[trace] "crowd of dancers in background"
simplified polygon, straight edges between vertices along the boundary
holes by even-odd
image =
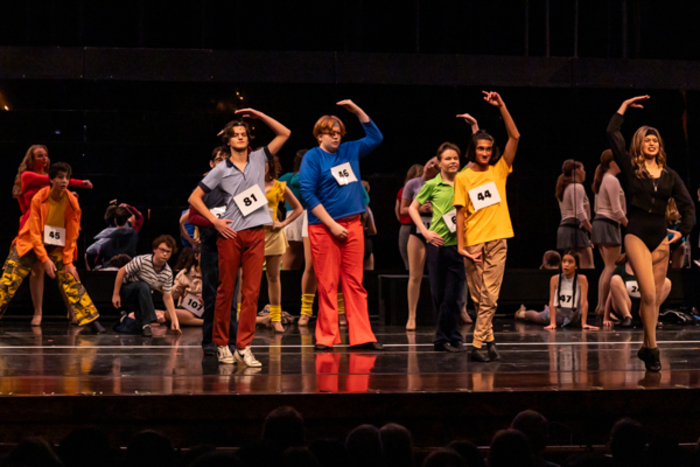
[[[374,262],[369,236],[377,232],[369,205],[369,186],[361,180],[360,163],[384,139],[377,125],[350,99],[336,103],[357,117],[366,133],[363,139],[342,142],[347,133],[340,117],[323,115],[312,128],[318,147],[296,153],[293,172],[280,177],[278,154],[292,132],[267,114],[250,108],[237,111],[238,117],[220,132],[223,144],[212,152],[208,172],[193,191],[180,220],[183,240],[194,246],[181,256],[175,275],[168,263],[178,244],[169,234],[153,240],[151,254],[136,256],[138,232],[145,218],[133,205],[112,203],[105,217],[109,224],[86,252],[86,263],[117,271],[112,302],[120,310],[126,302],[134,305],[134,313],[122,312],[116,331],[152,336],[151,325],[168,322],[172,331],[179,334],[181,325],[203,326],[203,350],[223,364],[241,363],[253,367],[262,366],[249,349],[258,321],[265,321],[278,332],[284,331],[283,322],[294,320],[281,310],[280,269],[303,268],[300,326],[308,326],[316,293],[318,297],[315,350],[329,351],[340,342],[340,326],[347,325],[350,348],[382,350],[370,326],[362,272]],[[645,126],[636,130],[628,150],[620,131],[628,107],[641,108],[648,95],[625,100],[606,129],[610,146],[603,154],[593,182],[596,216],[591,219],[582,163],[567,159],[555,189],[562,216],[556,247],[565,253],[547,252],[545,262],[560,270],[550,281],[550,301],[542,312],[520,308],[515,317],[545,324],[548,330],[578,322],[583,329],[598,329],[588,324],[588,281],[578,270],[593,267],[592,245],[598,247],[606,267],[600,277],[596,314],[603,314],[605,327],[630,325],[635,304],[644,327],[644,343],[637,355],[651,372],[661,370],[656,334],[659,307],[671,289],[666,273],[673,247],[684,243],[694,223],[694,204],[679,176],[668,167],[663,142],[657,129]],[[420,283],[427,263],[433,304],[438,317],[434,349],[447,352],[464,351],[459,321],[472,322],[466,311],[466,293],[470,293],[476,312],[470,356],[473,361],[486,362],[500,360],[492,325],[504,273],[508,238],[514,237],[505,189],[521,136],[500,94],[483,91],[484,101],[499,111],[508,135],[502,154],[493,137],[481,129],[470,114],[456,115],[472,128],[464,168],[460,147],[446,141],[427,164],[412,166],[396,201],[396,215],[400,222],[399,247],[409,273],[407,330],[414,330]],[[0,317],[23,280],[30,274],[30,288],[35,310],[32,325],[41,324],[44,274],[57,279],[72,320],[78,325],[103,333],[98,314],[75,269],[81,212],[77,197],[69,188],[92,188],[91,181],[73,179],[70,165],[50,162],[46,146],[32,145],[20,166],[13,190],[22,212],[18,234],[12,243],[0,283]],[[259,119],[276,135],[269,143],[254,150],[248,119]],[[256,316],[263,270],[267,275],[269,302],[267,317]],[[151,291],[161,291],[166,311],[155,310]],[[285,216],[278,208],[284,202]]]

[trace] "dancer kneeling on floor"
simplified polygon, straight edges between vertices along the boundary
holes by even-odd
[[[46,274],[52,278],[56,278],[66,297],[68,303],[74,311],[77,322],[80,326],[90,325],[94,332],[101,333],[105,331],[97,320],[99,316],[97,310],[79,279],[76,268],[73,264],[80,228],[81,210],[76,197],[67,188],[69,184],[71,169],[68,164],[59,162],[51,166],[48,175],[51,186],[43,188],[32,198],[27,218],[13,242],[0,279],[0,318],[4,314],[10,301],[23,281],[30,273],[37,262],[41,263]]]
[[[167,262],[176,246],[175,240],[170,235],[161,235],[152,242],[153,253],[137,256],[127,264],[119,269],[115,279],[112,301],[114,307],[118,309],[122,308],[122,301],[128,301],[135,305],[135,319],[133,320],[123,314],[121,320],[115,327],[116,332],[133,334],[140,333],[145,337],[153,337],[151,324],[158,321],[152,297],[152,289],[161,292],[163,296],[163,301],[170,316],[171,330],[175,333],[180,334],[179,324],[172,294],[173,280],[173,274]]]
[[[438,314],[436,336],[434,342],[434,349],[439,351],[454,352],[461,351],[463,344],[463,337],[458,328],[460,313],[462,307],[464,286],[466,280],[463,256],[457,251],[456,224],[456,211],[453,206],[454,198],[454,180],[459,169],[461,152],[456,145],[446,142],[439,147],[436,155],[441,172],[434,178],[425,183],[409,208],[409,214],[426,243],[427,258],[432,298],[434,307]],[[420,207],[429,202],[432,206],[432,215],[429,230],[421,220]]]
[[[615,321],[619,321],[621,327],[631,327],[633,319],[639,319],[641,296],[638,284],[631,265],[628,260],[627,255],[623,253],[616,263],[617,266],[614,271],[610,281],[609,294],[605,303],[604,318],[604,329],[613,329]],[[670,293],[672,284],[669,278],[665,278],[661,296],[660,303],[664,302]]]
[[[562,255],[561,272],[550,279],[550,290],[548,307],[542,312],[521,309],[516,312],[516,318],[523,319],[544,325],[549,324],[544,329],[554,330],[558,327],[566,327],[580,322],[582,330],[595,330],[600,329],[587,324],[588,304],[587,296],[588,290],[588,281],[585,275],[577,273],[579,266],[579,256],[576,251],[568,250]]]

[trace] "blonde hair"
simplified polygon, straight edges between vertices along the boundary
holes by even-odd
[[[651,176],[646,168],[645,163],[646,158],[642,149],[643,145],[644,139],[648,134],[653,134],[658,138],[659,146],[659,150],[656,159],[657,164],[662,170],[665,166],[667,157],[665,152],[663,140],[660,135],[657,129],[647,126],[641,126],[635,133],[632,139],[629,150],[630,159],[636,175],[639,179],[647,178],[651,178]]]
[[[669,198],[665,213],[665,218],[667,223],[673,223],[678,222],[681,218],[677,205],[674,198]]]
[[[17,175],[16,175],[12,191],[13,198],[18,198],[22,195],[21,176],[25,171],[34,169],[35,156],[34,152],[38,149],[44,149],[46,152],[48,161],[44,169],[47,172],[50,165],[50,159],[48,159],[48,150],[46,146],[42,145],[31,145],[27,151],[18,169]]]

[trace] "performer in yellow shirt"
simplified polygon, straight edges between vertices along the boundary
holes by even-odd
[[[516,126],[499,93],[483,91],[484,100],[500,110],[509,137],[502,157],[492,166],[491,161],[498,158],[498,149],[492,136],[482,130],[474,134],[467,150],[467,159],[472,163],[455,177],[455,192],[454,205],[457,209],[458,250],[465,257],[468,287],[477,311],[477,317],[471,352],[472,361],[487,362],[501,359],[496,349],[492,327],[492,320],[496,310],[505,266],[507,247],[506,239],[514,236],[506,198],[506,180],[511,171],[520,136]],[[482,350],[483,342],[487,344],[487,353]]]

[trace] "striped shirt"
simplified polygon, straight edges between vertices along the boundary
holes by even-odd
[[[173,274],[167,262],[159,273],[155,270],[153,262],[153,254],[146,254],[135,257],[126,266],[126,274],[125,283],[131,283],[140,281],[147,283],[153,289],[165,293],[171,293],[173,282]]]

